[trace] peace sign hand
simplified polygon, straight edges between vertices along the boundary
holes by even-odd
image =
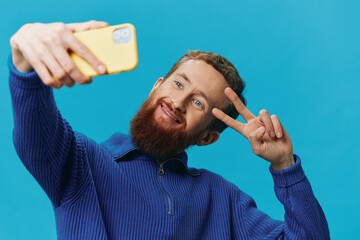
[[[250,141],[253,152],[260,157],[270,162],[273,170],[280,170],[288,168],[294,164],[293,149],[290,137],[286,130],[284,129],[277,116],[275,115],[270,116],[266,110],[261,110],[258,117],[255,117],[245,106],[234,91],[228,87],[224,91],[227,96],[232,102],[239,113],[247,123],[242,123],[232,118],[217,108],[213,108],[212,112],[215,117],[222,121],[227,125],[237,131]]]

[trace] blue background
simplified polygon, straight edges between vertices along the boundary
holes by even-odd
[[[105,140],[115,131],[128,132],[129,122],[147,95],[156,79],[165,75],[172,65],[189,49],[198,49],[220,53],[234,63],[247,85],[246,94],[249,109],[256,114],[265,107],[271,114],[277,114],[292,138],[295,152],[302,158],[303,166],[315,193],[325,212],[333,239],[353,239],[358,236],[360,192],[357,186],[360,182],[359,145],[359,124],[360,28],[359,1],[259,1],[193,1],[189,0],[177,1],[159,0],[126,1],[120,0],[84,1],[64,0],[60,1],[38,0],[24,1],[0,1],[2,27],[0,33],[0,103],[0,146],[2,156],[0,162],[0,239],[56,239],[56,227],[51,203],[37,183],[26,170],[16,155],[11,138],[13,125],[11,104],[7,80],[8,76],[7,59],[10,52],[9,39],[23,24],[31,22],[79,22],[93,19],[107,21],[112,25],[127,22],[133,23],[137,29],[139,60],[138,68],[131,72],[95,78],[91,85],[55,90],[57,104],[64,117],[68,119],[73,128],[99,141]],[[220,141],[211,146],[191,148],[189,165],[214,171],[237,185],[255,199],[260,209],[277,219],[283,219],[284,212],[273,191],[273,182],[268,170],[269,164],[252,153],[250,146],[242,136],[229,128],[222,135]]]

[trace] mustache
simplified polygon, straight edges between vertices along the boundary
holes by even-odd
[[[172,104],[168,102],[163,98],[161,98],[156,101],[155,106],[161,105],[159,106],[161,106],[165,105],[167,109],[169,109],[171,111],[171,115],[172,115],[177,119],[179,124],[184,124],[186,125],[185,117],[178,109],[174,108]]]
[[[133,141],[140,149],[146,153],[156,157],[159,162],[162,162],[172,155],[184,150],[188,147],[195,144],[197,140],[197,136],[192,136],[185,131],[184,125],[170,129],[165,128],[158,124],[154,117],[155,110],[163,103],[166,102],[166,99],[148,99],[143,104],[130,123],[130,132]],[[172,108],[171,104],[169,104],[168,111],[172,110],[172,113],[181,119],[183,119],[183,115],[176,109]]]

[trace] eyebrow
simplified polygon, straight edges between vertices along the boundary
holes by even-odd
[[[210,110],[211,108],[212,102],[203,91],[199,90],[201,96],[204,97],[204,98],[207,102],[209,106]],[[191,84],[191,81],[185,73],[177,73],[175,74],[181,77],[190,84]]]

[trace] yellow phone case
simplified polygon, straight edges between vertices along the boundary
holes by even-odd
[[[74,33],[75,36],[85,45],[89,48],[92,53],[104,63],[107,69],[107,73],[110,74],[133,70],[138,65],[138,58],[137,49],[135,27],[131,24],[127,23],[118,25]],[[86,61],[75,53],[71,53],[71,58],[80,70],[86,75],[90,77],[97,76],[99,75]],[[131,35],[126,35],[126,42],[120,38],[126,33]]]

